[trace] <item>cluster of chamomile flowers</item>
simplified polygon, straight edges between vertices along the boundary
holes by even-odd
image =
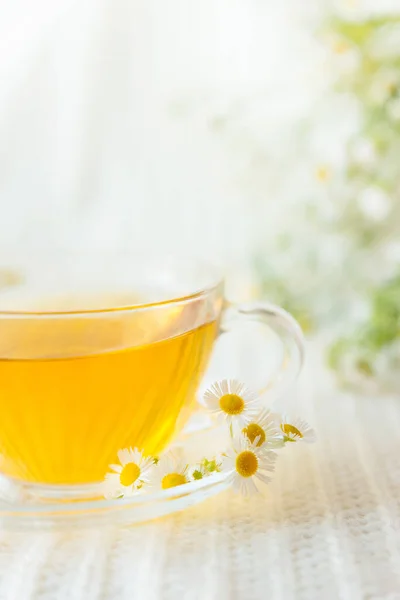
[[[268,483],[277,458],[277,450],[290,443],[315,441],[315,433],[305,421],[298,418],[281,417],[262,406],[259,396],[237,380],[223,380],[212,385],[204,394],[204,405],[219,420],[223,420],[229,428],[231,444],[223,454],[211,460],[205,458],[198,464],[191,466],[185,460],[181,452],[172,449],[168,450],[158,458],[147,456],[136,448],[121,449],[118,453],[119,464],[110,464],[110,472],[106,474],[103,485],[103,491],[106,498],[123,498],[146,492],[169,489],[219,473],[223,473],[234,489],[246,496],[259,491],[259,482]]]

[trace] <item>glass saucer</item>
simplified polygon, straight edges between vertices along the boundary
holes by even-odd
[[[10,491],[16,490],[14,495],[0,501],[0,528],[19,531],[33,530],[94,528],[137,524],[179,511],[201,502],[217,494],[229,486],[226,474],[216,473],[203,479],[165,490],[139,494],[129,498],[114,500],[105,499],[99,495],[99,485],[80,486],[73,489],[69,486],[45,486],[46,490],[44,495],[42,486],[14,484],[10,481]],[[217,427],[209,417],[200,410],[192,418],[174,445],[182,448],[189,463],[193,464],[205,457],[211,458],[224,449],[226,442],[226,427]]]

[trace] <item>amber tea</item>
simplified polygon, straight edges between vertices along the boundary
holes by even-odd
[[[0,470],[4,473],[32,482],[69,484],[101,481],[120,448],[134,445],[150,454],[156,454],[165,447],[192,409],[196,391],[211,352],[217,329],[216,320],[205,313],[204,304],[194,301],[191,305],[167,307],[156,310],[110,311],[100,319],[96,311],[87,315],[71,314],[62,319],[49,317],[41,320],[26,318],[0,322]]]

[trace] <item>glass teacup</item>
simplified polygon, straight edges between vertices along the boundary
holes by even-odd
[[[216,337],[236,322],[245,319],[258,320],[274,330],[281,338],[286,353],[275,382],[279,385],[286,384],[296,376],[301,366],[303,349],[300,329],[295,321],[283,310],[265,303],[232,306],[223,299],[223,281],[213,267],[187,260],[135,261],[128,256],[115,258],[71,256],[49,262],[39,261],[16,265],[17,285],[4,287],[0,293],[0,472],[24,482],[44,486],[79,486],[101,482],[109,465],[116,462],[118,449],[137,446],[147,454],[158,455],[181,429],[196,407],[196,392],[208,363]]]

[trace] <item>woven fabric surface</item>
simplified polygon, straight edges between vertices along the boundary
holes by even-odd
[[[245,500],[229,491],[188,510],[145,525],[116,530],[60,533],[0,533],[0,600],[154,600],[158,599],[173,600],[313,600],[393,600],[400,599],[400,398],[359,397],[336,391],[332,380],[319,364],[318,351],[315,356],[310,358],[299,388],[299,411],[315,426],[319,439],[316,445],[294,444],[282,451],[268,497]]]

